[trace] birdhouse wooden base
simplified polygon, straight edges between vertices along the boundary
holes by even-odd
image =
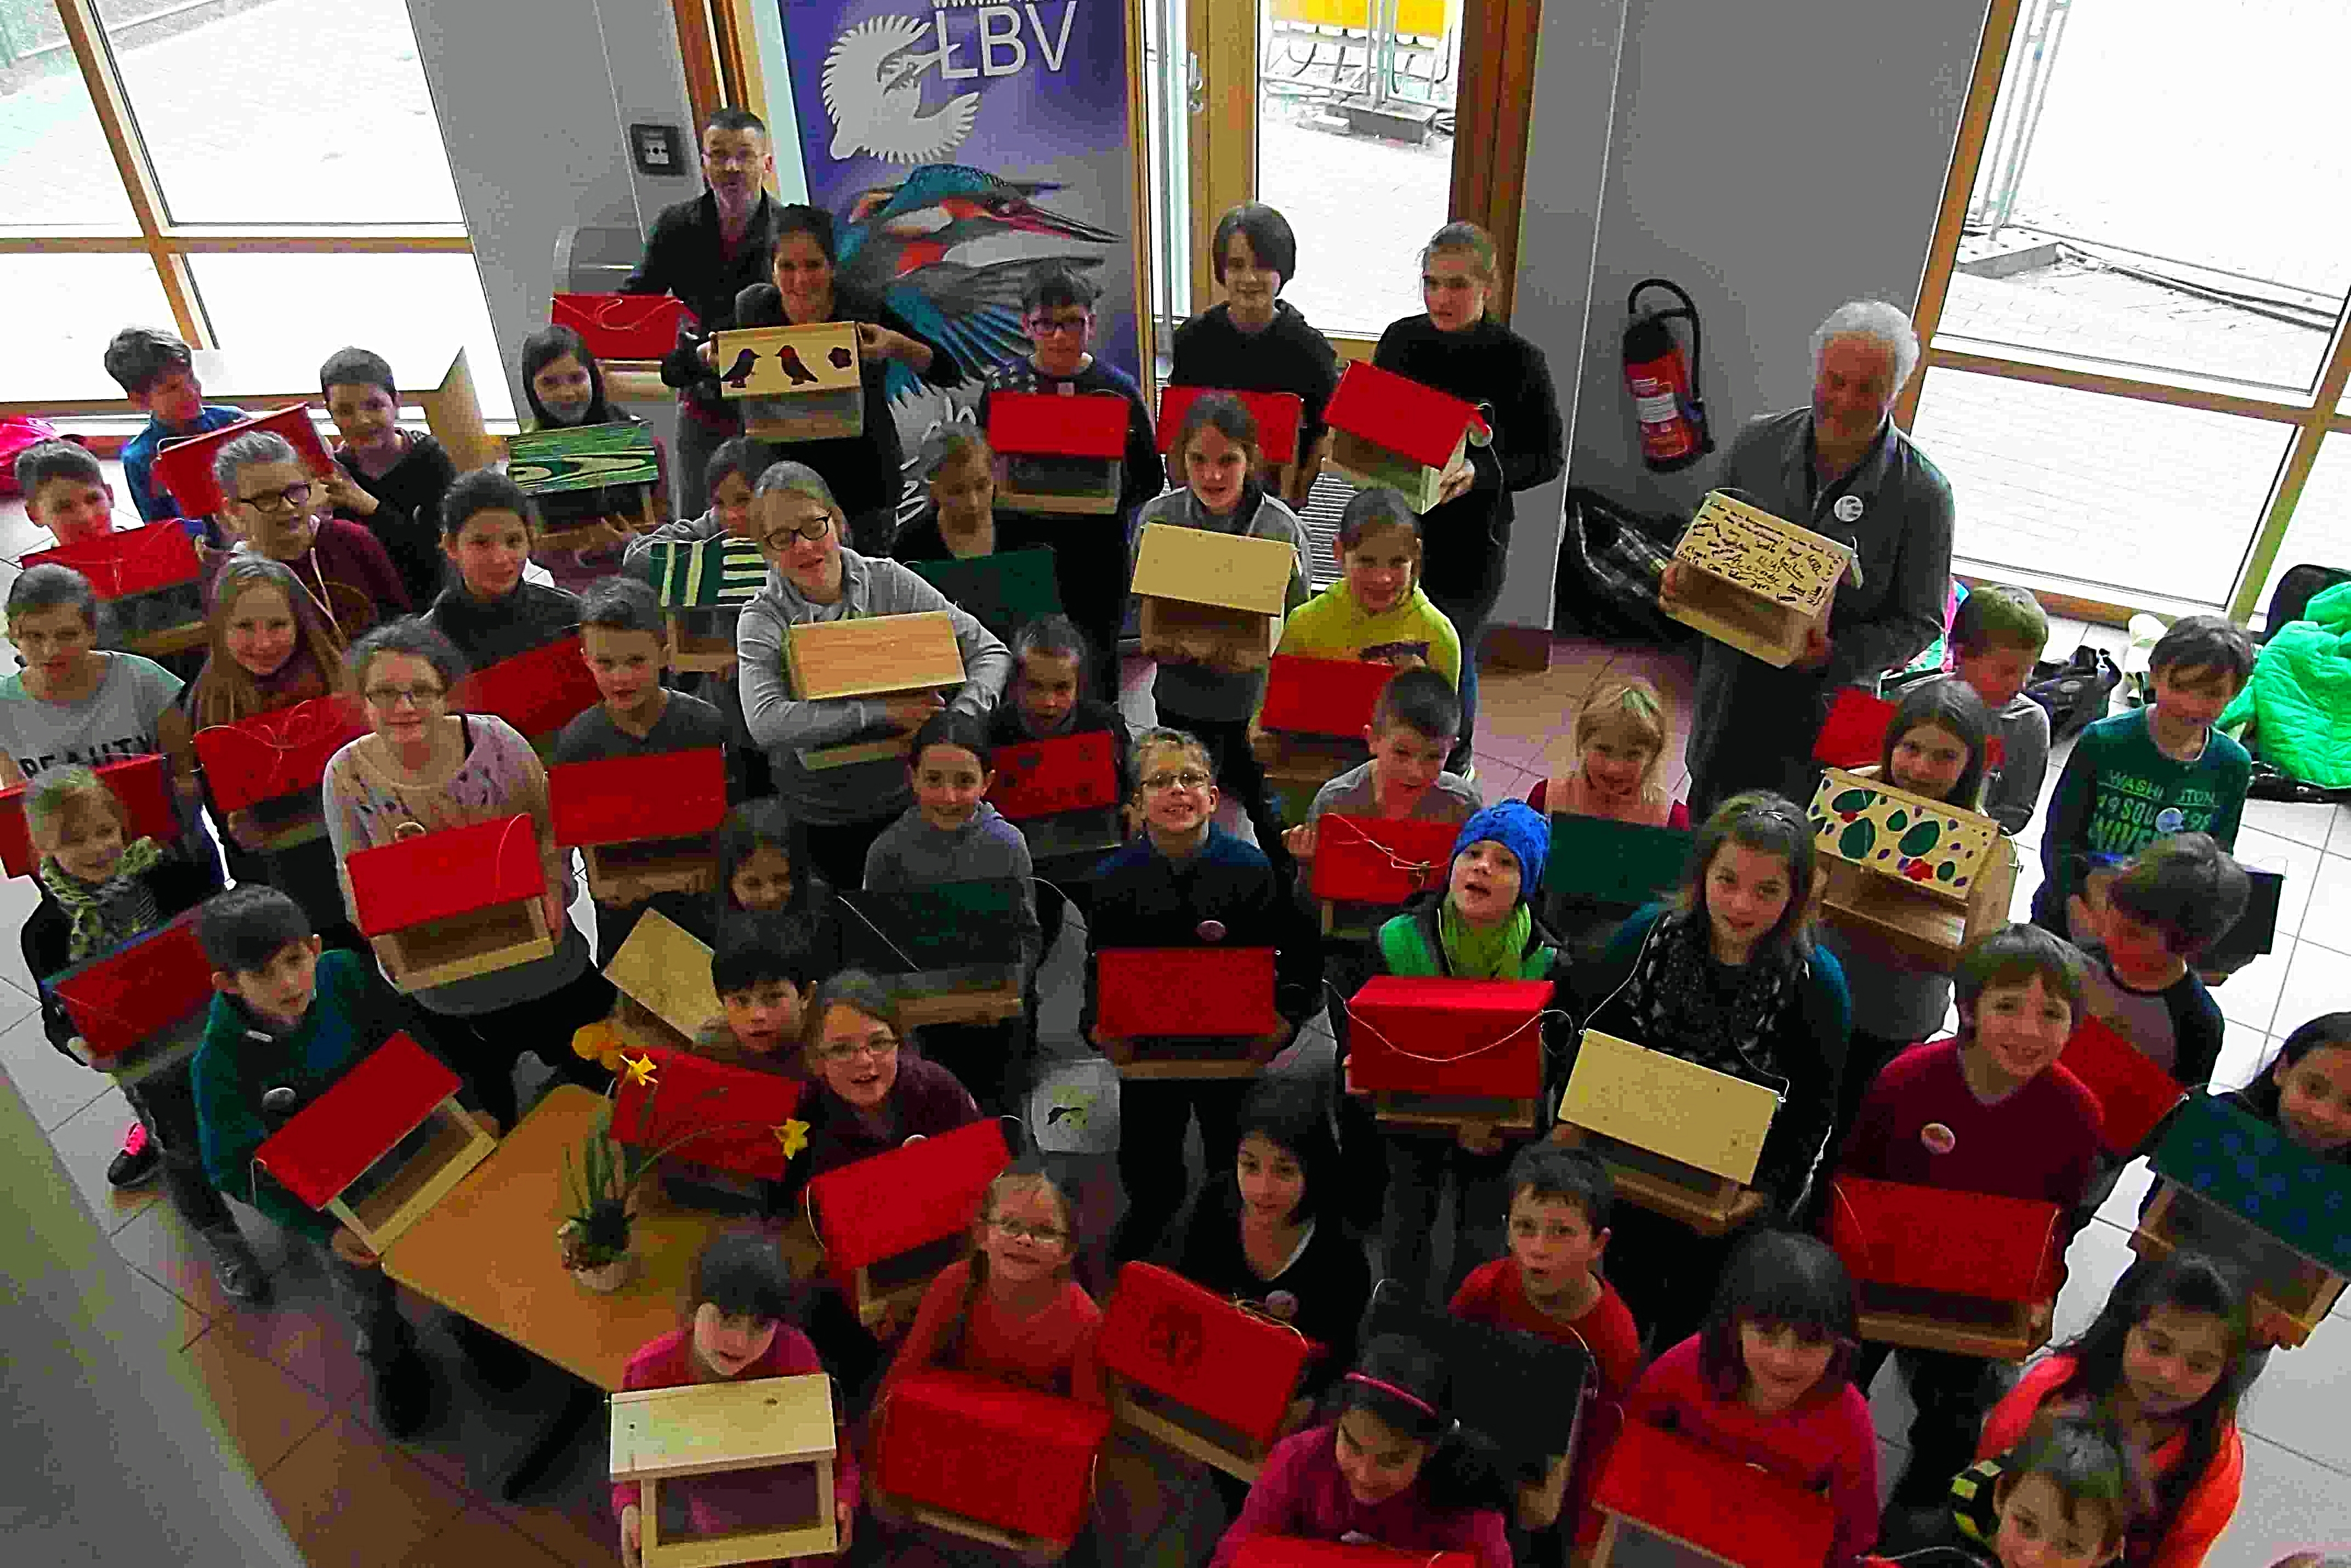
[[[696,835],[582,846],[587,879],[592,896],[601,902],[631,904],[660,893],[702,894],[716,888],[717,852],[715,834]]]
[[[734,669],[737,661],[733,614],[683,612],[670,613],[667,618],[671,668],[683,673],[725,674]]]
[[[662,520],[651,486],[640,486],[636,506],[623,512],[580,516],[580,507],[601,503],[570,499],[562,492],[538,497],[538,504],[548,525],[540,529],[532,541],[534,552],[600,550],[614,548],[604,530],[611,526],[633,534],[650,531]],[[570,493],[574,496],[601,493]]]
[[[397,1157],[401,1163],[381,1182],[360,1196],[341,1195],[324,1206],[371,1251],[381,1253],[494,1151],[497,1141],[450,1096],[436,1104],[419,1131],[425,1135],[397,1146],[387,1160]]]
[[[1184,1039],[1154,1039],[1140,1047],[1134,1058],[1116,1064],[1120,1078],[1142,1081],[1245,1079],[1261,1075],[1265,1065],[1248,1057],[1253,1040],[1241,1038],[1187,1038]]]
[[[1091,1511],[1096,1463],[1113,1420],[1108,1411],[967,1373],[926,1369],[899,1380],[875,1408],[878,1445],[874,1484],[885,1496],[902,1500],[919,1521],[951,1533],[1018,1552],[1051,1555],[1067,1547],[1083,1529]]]
[[[827,747],[797,748],[796,755],[803,768],[819,771],[893,759],[904,760],[911,756],[911,734],[899,734],[872,739],[847,742]]]
[[[374,949],[393,986],[404,994],[429,988],[551,956],[558,945],[548,925],[541,898],[535,896],[424,923],[373,938]]]
[[[1806,529],[1719,491],[1708,493],[1674,549],[1681,585],[1663,607],[1671,617],[1768,664],[1783,668],[1802,653],[1810,630],[1825,630],[1836,587],[1848,574],[1855,553],[1850,546]]]
[[[1746,1189],[1740,1184],[1630,1144],[1562,1122],[1553,1134],[1570,1146],[1587,1147],[1606,1164],[1619,1196],[1709,1238],[1728,1234],[1738,1202]]]
[[[967,1239],[959,1232],[856,1268],[847,1297],[861,1324],[870,1328],[892,1313],[909,1318],[939,1273],[964,1255]]]
[[[902,1020],[910,1029],[935,1024],[993,1024],[1021,1016],[1025,1006],[1018,966],[893,977],[888,983],[897,1000]]]
[[[2183,1248],[2227,1260],[2244,1270],[2252,1287],[2257,1322],[2267,1317],[2269,1328],[2288,1346],[2300,1346],[2332,1311],[2346,1289],[2346,1279],[2303,1256],[2292,1247],[2195,1192],[2166,1179],[2128,1242],[2140,1257],[2160,1260]]]
[[[1576,1456],[1564,1453],[1552,1458],[1541,1479],[1520,1481],[1516,1493],[1516,1518],[1520,1529],[1531,1531],[1546,1530],[1557,1522],[1563,1507],[1565,1490]]]
[[[610,1396],[611,1478],[640,1483],[640,1553],[644,1568],[703,1568],[832,1553],[838,1547],[834,1482],[837,1438],[828,1375],[816,1374],[669,1388],[618,1391]],[[786,1467],[807,1469],[813,1482],[813,1511],[802,1522],[676,1538],[662,1535],[659,1487],[696,1477],[774,1471]]]
[[[1216,664],[1231,671],[1253,671],[1267,666],[1279,639],[1280,617],[1176,600],[1146,596],[1140,599],[1139,631],[1143,653],[1153,659]]]
[[[1502,1131],[1531,1133],[1537,1124],[1538,1099],[1445,1095],[1398,1091],[1377,1091],[1369,1092],[1374,1116],[1380,1125],[1404,1129],[1455,1130],[1467,1126],[1483,1125]]]
[[[1118,511],[1123,478],[1122,461],[1074,455],[1023,455],[998,456],[996,503],[1013,511],[1057,515],[1111,515]]]
[[[1398,491],[1415,514],[1426,514],[1438,504],[1446,469],[1424,464],[1379,445],[1355,433],[1332,428],[1326,464],[1360,488],[1387,487]],[[1453,460],[1458,463],[1463,445],[1457,445]]]
[[[1827,878],[1823,899],[1823,917],[1865,948],[1873,947],[1907,965],[1939,972],[1952,971],[1968,946],[2008,924],[2020,860],[2013,843],[2003,837],[1991,850],[1965,904],[1957,904],[1900,879],[1886,876],[1831,857],[1821,858]]]
[[[2021,1362],[2049,1342],[2049,1303],[2024,1303],[1946,1291],[1862,1282],[1857,1284],[1860,1337],[1868,1342],[2011,1363]]]
[[[1109,1406],[1118,1424],[1151,1438],[1172,1450],[1246,1482],[1254,1483],[1270,1452],[1270,1445],[1257,1443],[1233,1427],[1216,1422],[1169,1396],[1113,1375],[1109,1379]]]
[[[1811,630],[1825,631],[1829,611],[1808,614],[1746,590],[1729,580],[1700,570],[1685,572],[1677,593],[1661,605],[1671,618],[1767,664],[1783,669],[1804,653]]]
[[[208,645],[209,631],[204,611],[202,584],[192,581],[112,601],[110,607],[122,649],[148,658],[168,657]]]
[[[854,439],[864,432],[864,400],[862,387],[831,392],[811,391],[795,397],[747,399],[740,404],[746,434],[756,440],[782,444],[823,440]]]

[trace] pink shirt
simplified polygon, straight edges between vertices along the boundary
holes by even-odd
[[[1102,1312],[1083,1289],[1070,1281],[1043,1310],[1026,1318],[1014,1317],[996,1302],[985,1287],[973,1297],[955,1368],[1103,1407],[1107,1399],[1093,1352]],[[966,1296],[972,1263],[966,1258],[943,1270],[925,1293],[909,1331],[892,1364],[883,1391],[910,1372],[938,1363],[947,1332]]]
[[[1475,1552],[1480,1568],[1512,1568],[1513,1561],[1501,1513],[1483,1509],[1439,1512],[1426,1502],[1419,1482],[1379,1503],[1366,1506],[1355,1499],[1335,1460],[1336,1424],[1313,1427],[1280,1441],[1273,1448],[1249,1492],[1240,1515],[1219,1540],[1209,1568],[1228,1568],[1242,1542],[1255,1535],[1280,1535],[1324,1542],[1367,1542],[1414,1552],[1464,1551]]]

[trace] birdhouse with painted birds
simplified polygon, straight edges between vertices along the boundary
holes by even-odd
[[[859,437],[865,428],[861,349],[854,322],[824,322],[798,326],[758,327],[716,332],[712,339],[721,394],[740,406],[746,434],[758,440],[784,444]]]

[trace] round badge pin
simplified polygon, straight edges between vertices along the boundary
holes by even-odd
[[[1286,1291],[1275,1291],[1265,1298],[1264,1305],[1270,1314],[1286,1322],[1294,1320],[1300,1308],[1299,1300],[1294,1294]]]
[[[1217,942],[1222,940],[1227,933],[1227,926],[1220,921],[1212,918],[1200,921],[1196,928],[1196,935],[1204,942]]]
[[[1938,1155],[1949,1155],[1956,1149],[1956,1136],[1950,1128],[1941,1123],[1928,1123],[1920,1131],[1921,1143],[1931,1152]]]
[[[2185,816],[2183,811],[2176,807],[2168,807],[2158,814],[2154,822],[2159,834],[2168,835],[2182,831],[2185,826]]]
[[[1856,496],[1845,495],[1837,498],[1833,507],[1833,514],[1839,521],[1849,523],[1856,521],[1862,517],[1865,508],[1863,501]]]

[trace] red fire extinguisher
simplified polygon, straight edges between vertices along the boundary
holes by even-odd
[[[1700,344],[1700,326],[1692,298],[1668,279],[1652,277],[1636,284],[1628,296],[1627,309],[1633,319],[1623,335],[1624,376],[1634,402],[1644,461],[1650,469],[1667,473],[1687,467],[1714,450],[1702,400],[1698,396],[1696,367]],[[1677,308],[1642,312],[1637,300],[1644,291],[1653,288],[1667,290],[1679,303]],[[1686,363],[1668,322],[1677,318],[1687,319],[1691,356]]]

